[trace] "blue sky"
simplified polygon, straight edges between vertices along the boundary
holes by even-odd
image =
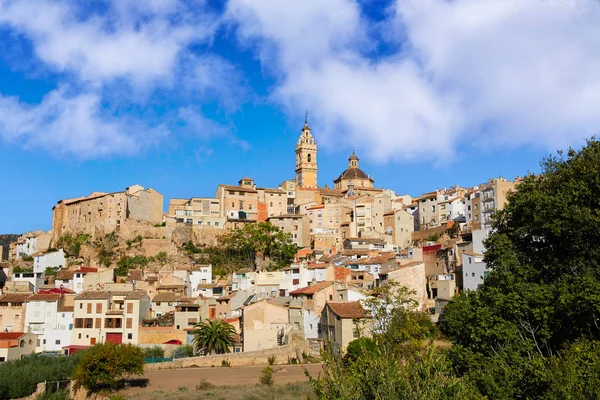
[[[4,177],[0,208],[0,234],[51,228],[51,209],[57,200],[100,191],[117,191],[135,183],[156,189],[165,195],[165,208],[170,197],[212,196],[218,183],[234,183],[245,174],[254,178],[259,186],[273,187],[294,176],[294,149],[306,109],[319,147],[319,183],[332,185],[333,178],[345,169],[353,146],[361,160],[361,167],[375,178],[377,186],[413,195],[452,185],[471,186],[500,175],[510,178],[539,170],[539,160],[557,149],[581,145],[585,138],[597,134],[600,123],[600,5],[592,0],[530,2],[519,0],[327,0],[230,0],[226,1],[126,0],[83,1],[0,0],[0,168]]]

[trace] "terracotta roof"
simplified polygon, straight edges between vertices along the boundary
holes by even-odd
[[[329,263],[309,263],[307,267],[307,269],[311,270],[318,269],[324,269],[328,268],[331,264]]]
[[[272,188],[257,188],[257,190],[263,190],[268,193],[272,193],[287,194],[287,193],[285,190],[277,188],[278,189]]]
[[[321,194],[323,196],[328,196],[343,197],[343,193],[340,191],[336,189],[326,188],[320,188],[319,190],[319,194]]]
[[[366,173],[359,168],[357,167],[351,167],[342,172],[342,173],[339,177],[334,180],[334,183],[336,183],[342,180],[342,179],[346,180],[357,179],[368,179],[372,181],[373,181],[373,179],[369,177]],[[360,189],[362,188],[358,188],[356,189]]]
[[[185,285],[183,284],[172,284],[170,285],[159,285],[157,288],[157,290],[161,290],[166,289],[164,290],[175,289],[185,289]]]
[[[145,291],[138,290],[134,291],[110,291],[112,292],[104,291],[85,291],[76,296],[75,295],[75,300],[99,300],[108,299],[112,296],[122,296],[126,299],[139,299],[146,295]]]
[[[368,255],[372,252],[369,250],[343,250],[340,254],[344,256],[359,255]]]
[[[193,271],[197,271],[203,268],[206,268],[211,267],[211,264],[194,264],[191,266],[191,270]]]
[[[342,318],[364,318],[369,316],[366,311],[358,301],[354,302],[328,302],[326,303],[331,309],[335,314]]]
[[[373,238],[359,238],[351,237],[344,240],[349,240],[353,242],[356,241],[362,241],[367,243],[378,244],[385,244],[384,240],[383,239]]]
[[[200,283],[199,285],[198,283],[197,289],[206,289],[213,288],[217,286],[216,283]]]
[[[334,283],[329,281],[325,281],[323,282],[317,283],[313,285],[305,287],[289,292],[290,295],[302,295],[304,294],[308,295],[313,294],[330,286]]]
[[[136,280],[137,281],[142,281],[143,279],[143,270],[139,269],[132,269],[128,271],[128,281]]]
[[[306,208],[306,210],[321,209],[323,209],[325,206],[322,204],[319,204]]]
[[[163,293],[159,293],[155,295],[152,299],[153,302],[174,302],[179,300],[181,298],[176,293],[170,292],[167,292]]]
[[[147,276],[144,280],[147,282],[155,282],[159,280],[157,276]]]
[[[257,190],[238,186],[224,185],[220,185],[226,190],[231,191],[246,192],[253,193],[257,193]]]
[[[55,279],[58,280],[72,280],[74,276],[74,271],[70,270],[59,270],[57,274]]]
[[[27,302],[36,301],[46,301],[51,302],[56,301],[61,298],[60,294],[33,294],[27,298]]]
[[[97,268],[87,267],[80,267],[80,268],[74,271],[74,273],[83,273],[98,272],[98,270]]]
[[[26,301],[32,294],[33,293],[8,293],[1,296],[0,297],[0,302],[18,303],[22,303]]]
[[[58,312],[73,312],[74,310],[74,306],[59,306],[57,309]]]
[[[402,264],[398,263],[395,264],[397,265],[390,266],[380,273],[380,275],[386,275],[388,272],[397,270],[405,268],[409,268],[424,264],[424,261],[413,261],[411,262]]]
[[[325,254],[327,255],[323,255],[318,261],[323,262],[329,262],[336,258],[339,255],[337,254]]]
[[[12,340],[17,339],[25,335],[25,332],[0,332],[0,340]]]

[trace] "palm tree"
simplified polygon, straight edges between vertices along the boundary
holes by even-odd
[[[217,320],[211,321],[207,318],[205,321],[198,323],[194,326],[195,329],[191,332],[195,337],[193,341],[194,348],[198,352],[202,352],[205,354],[221,354],[231,352],[231,348],[233,345],[233,337],[236,333],[235,328],[230,324],[221,320]]]

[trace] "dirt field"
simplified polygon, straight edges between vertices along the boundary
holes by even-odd
[[[245,366],[247,367],[213,368],[192,368],[146,371],[144,378],[148,380],[146,387],[134,387],[118,392],[128,398],[154,398],[153,394],[174,392],[182,394],[195,391],[197,386],[205,382],[218,387],[254,385],[258,383],[260,374],[264,366]],[[272,366],[274,371],[273,378],[276,385],[282,385],[300,382],[306,382],[307,378],[303,372],[302,367],[306,368],[312,376],[316,377],[321,369],[321,364],[306,364],[304,365],[278,365]]]

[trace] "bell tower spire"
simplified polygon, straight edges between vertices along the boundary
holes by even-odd
[[[304,125],[301,131],[302,132],[298,140],[296,147],[296,183],[298,187],[311,188],[317,188],[317,145],[315,140],[311,133],[311,129],[308,124],[308,113],[306,110],[305,115]]]

